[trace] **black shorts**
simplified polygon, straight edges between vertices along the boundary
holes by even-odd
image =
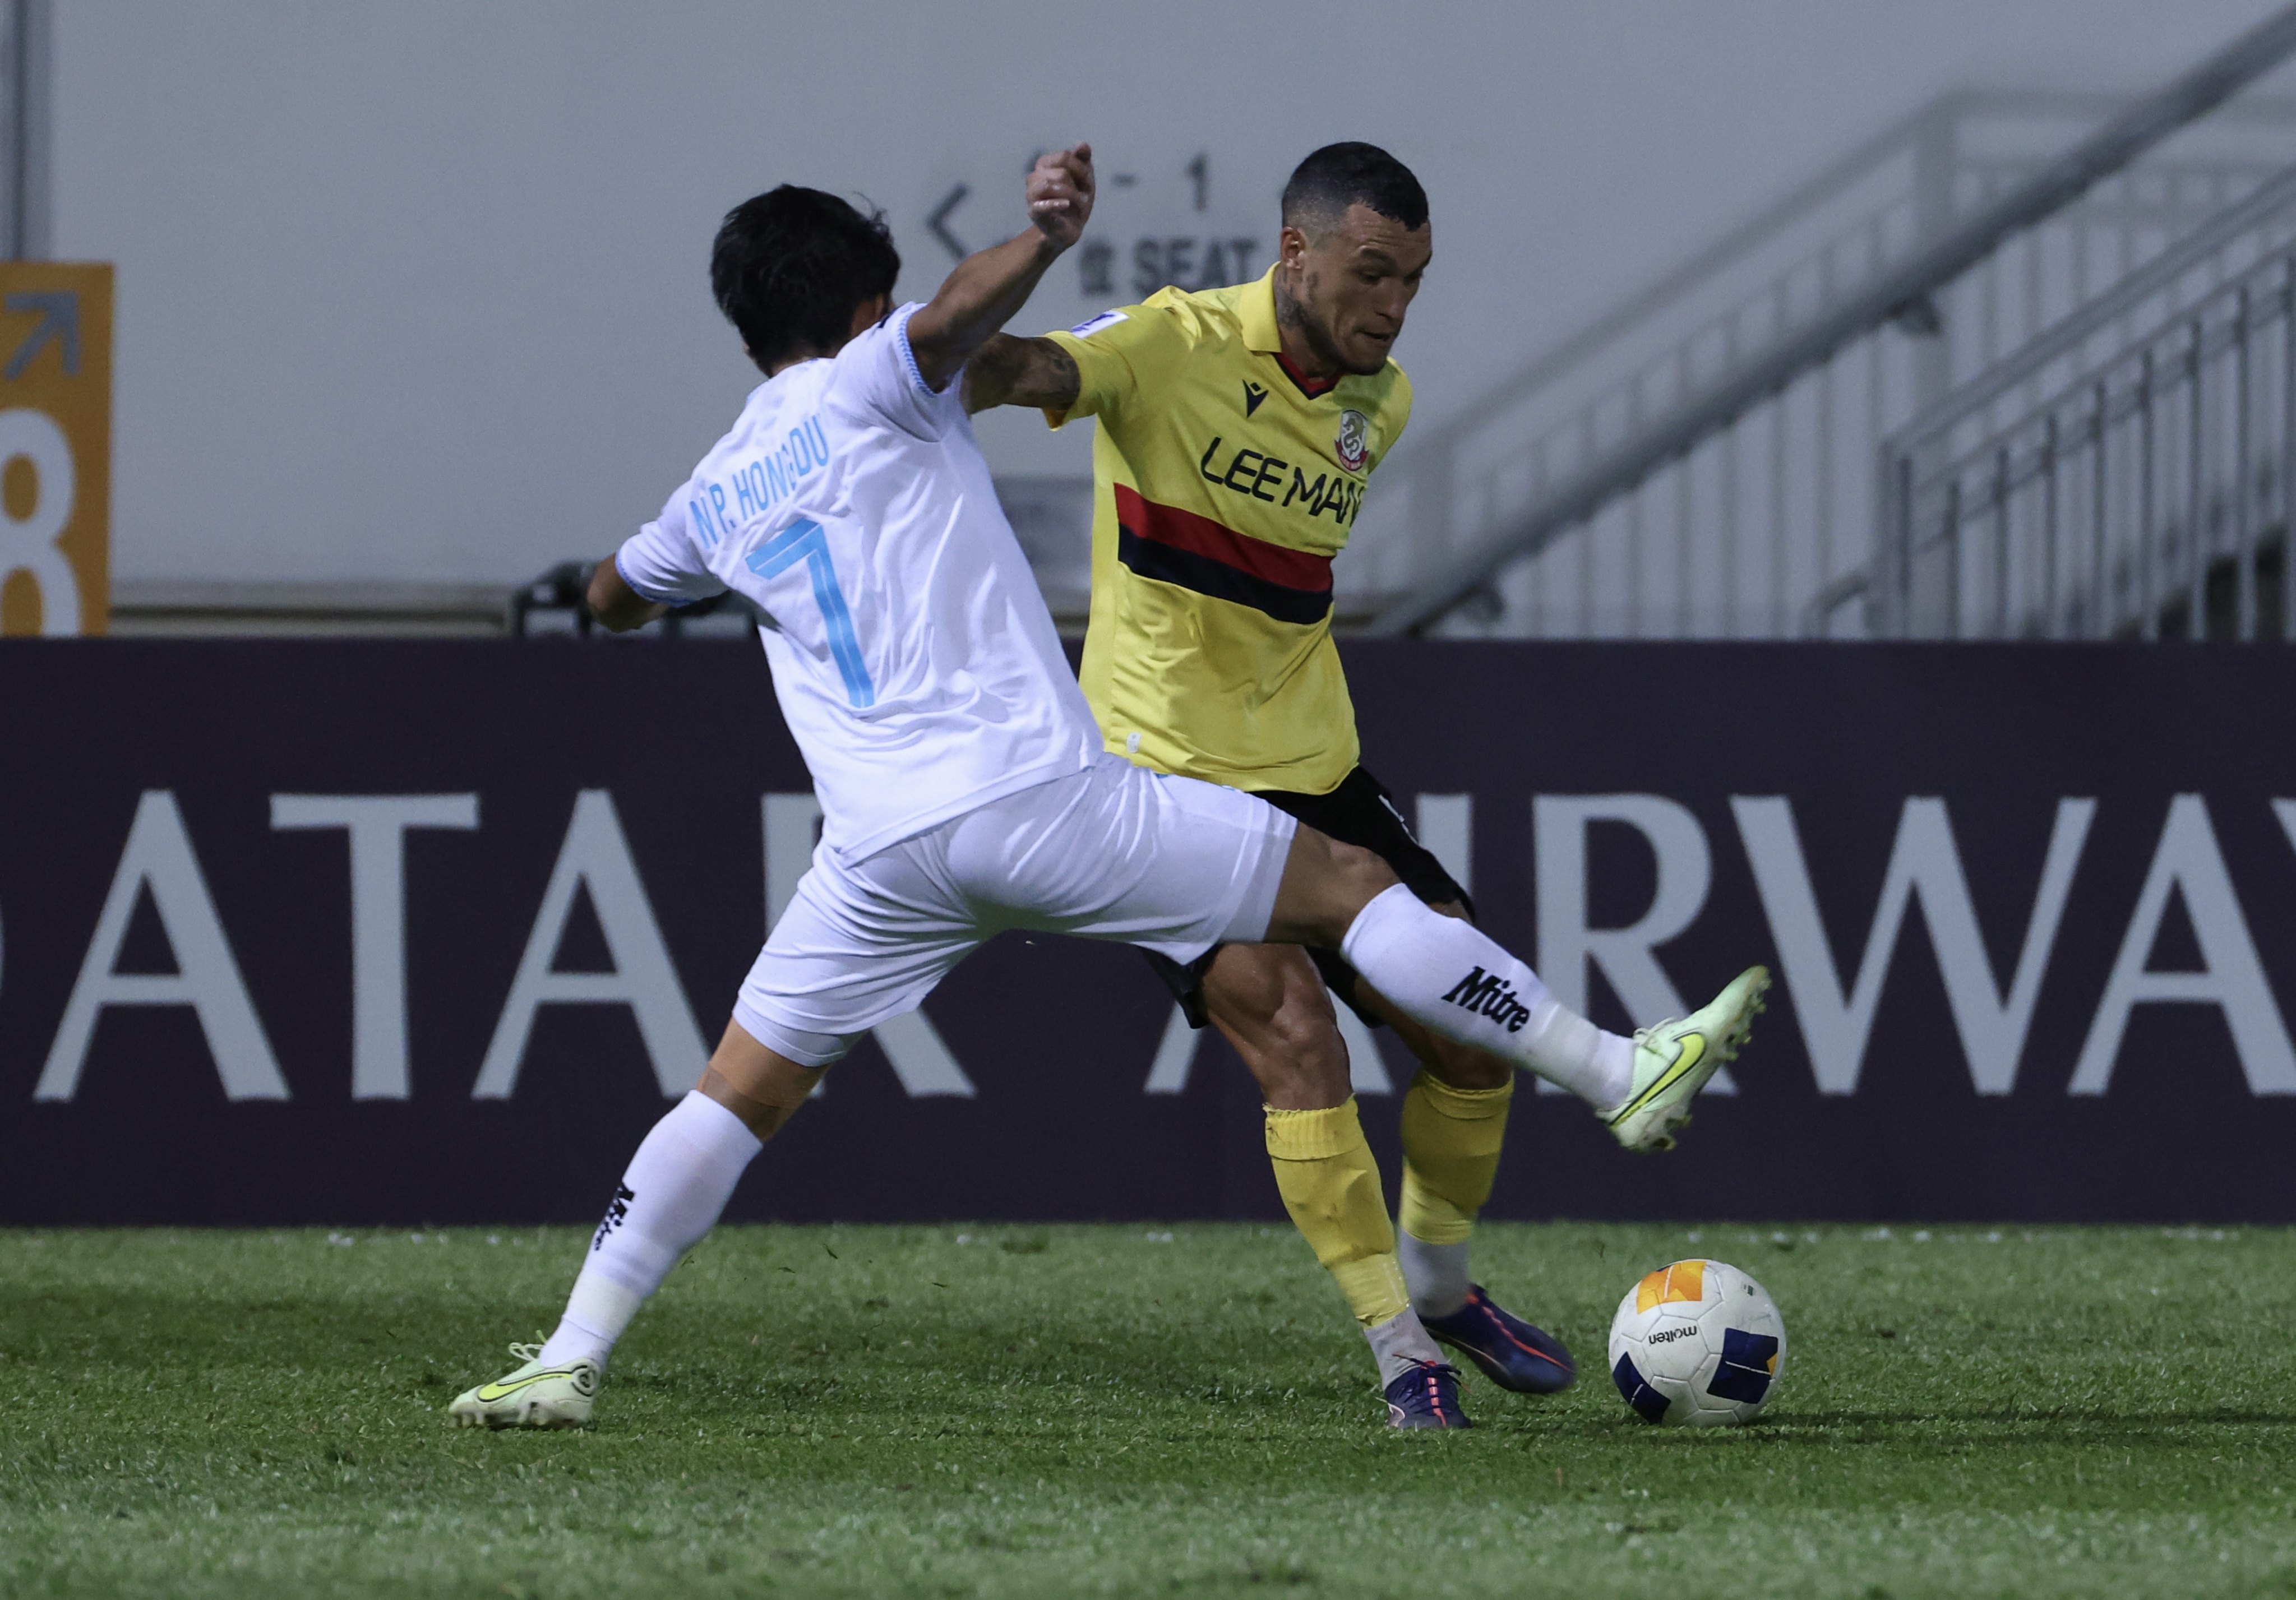
[[[1273,791],[1256,791],[1257,796],[1334,840],[1368,849],[1380,856],[1414,894],[1431,905],[1458,902],[1474,914],[1471,898],[1429,850],[1418,842],[1387,790],[1360,765],[1327,794],[1309,794]],[[1208,1020],[1202,991],[1203,976],[1218,947],[1185,965],[1150,950],[1142,952],[1172,991],[1193,1027],[1204,1028]],[[1357,973],[1336,952],[1311,948],[1308,953],[1330,989],[1373,1027],[1381,1024],[1357,999]]]

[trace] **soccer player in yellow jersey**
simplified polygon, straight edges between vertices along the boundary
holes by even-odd
[[[1080,677],[1109,748],[1149,768],[1247,789],[1332,837],[1378,852],[1414,893],[1440,910],[1470,917],[1469,897],[1411,833],[1387,792],[1361,765],[1351,702],[1331,632],[1332,561],[1345,545],[1372,472],[1398,440],[1411,414],[1411,384],[1390,353],[1432,253],[1427,200],[1409,169],[1374,145],[1341,143],[1312,152],[1286,184],[1279,261],[1258,282],[1190,293],[1170,289],[1043,339],[996,338],[969,367],[967,404],[1041,406],[1056,427],[1074,415],[1097,418],[1092,602]],[[1442,1039],[1388,1003],[1335,955],[1286,947],[1223,945],[1186,968],[1152,956],[1196,1027],[1213,1022],[1235,1046],[1264,1091],[1268,1149],[1288,1210],[1345,1294],[1387,1377],[1436,1355],[1429,1334],[1463,1351],[1498,1384],[1518,1391],[1555,1391],[1575,1375],[1562,1342],[1498,1307],[1469,1276],[1467,1242],[1496,1174],[1515,1072],[1509,1063]],[[1655,1123],[1637,1112],[1662,1063],[1540,997],[1521,1021],[1536,1071],[1588,1101],[1630,1148],[1667,1148],[1680,1116]],[[1393,1026],[1422,1063],[1401,1109],[1405,1164],[1398,1236],[1361,1129],[1326,985],[1373,1024]],[[1760,995],[1750,973],[1718,1001],[1742,1022]]]

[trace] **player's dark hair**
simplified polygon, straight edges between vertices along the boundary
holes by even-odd
[[[744,201],[727,213],[713,244],[710,281],[718,307],[741,334],[761,370],[800,349],[832,352],[848,339],[856,307],[878,295],[891,293],[901,265],[882,213],[863,214],[841,198],[808,188],[785,185]]]
[[[1364,142],[1344,142],[1327,145],[1312,152],[1297,166],[1282,193],[1282,221],[1292,226],[1336,219],[1357,202],[1414,232],[1428,222],[1429,206],[1425,193],[1410,169],[1383,149]]]

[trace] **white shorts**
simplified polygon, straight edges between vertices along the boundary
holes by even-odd
[[[967,954],[1001,931],[1017,929],[1133,943],[1186,964],[1221,942],[1259,942],[1269,925],[1296,822],[1251,794],[1192,779],[1157,774],[1103,752],[1089,768],[1009,795],[849,865],[821,848],[745,980],[733,1010],[736,1021],[759,1042],[804,1066],[826,1065],[875,1024],[914,1008]]]

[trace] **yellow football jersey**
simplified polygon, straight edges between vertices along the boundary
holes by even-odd
[[[1328,793],[1358,761],[1353,709],[1331,632],[1332,557],[1345,546],[1370,473],[1403,431],[1412,406],[1409,381],[1391,359],[1380,374],[1307,383],[1281,353],[1271,273],[1254,283],[1190,293],[1170,289],[1051,337],[1077,360],[1080,396],[1068,414],[1096,417],[1092,598],[1080,678],[1111,751],[1157,769],[1246,789]]]

